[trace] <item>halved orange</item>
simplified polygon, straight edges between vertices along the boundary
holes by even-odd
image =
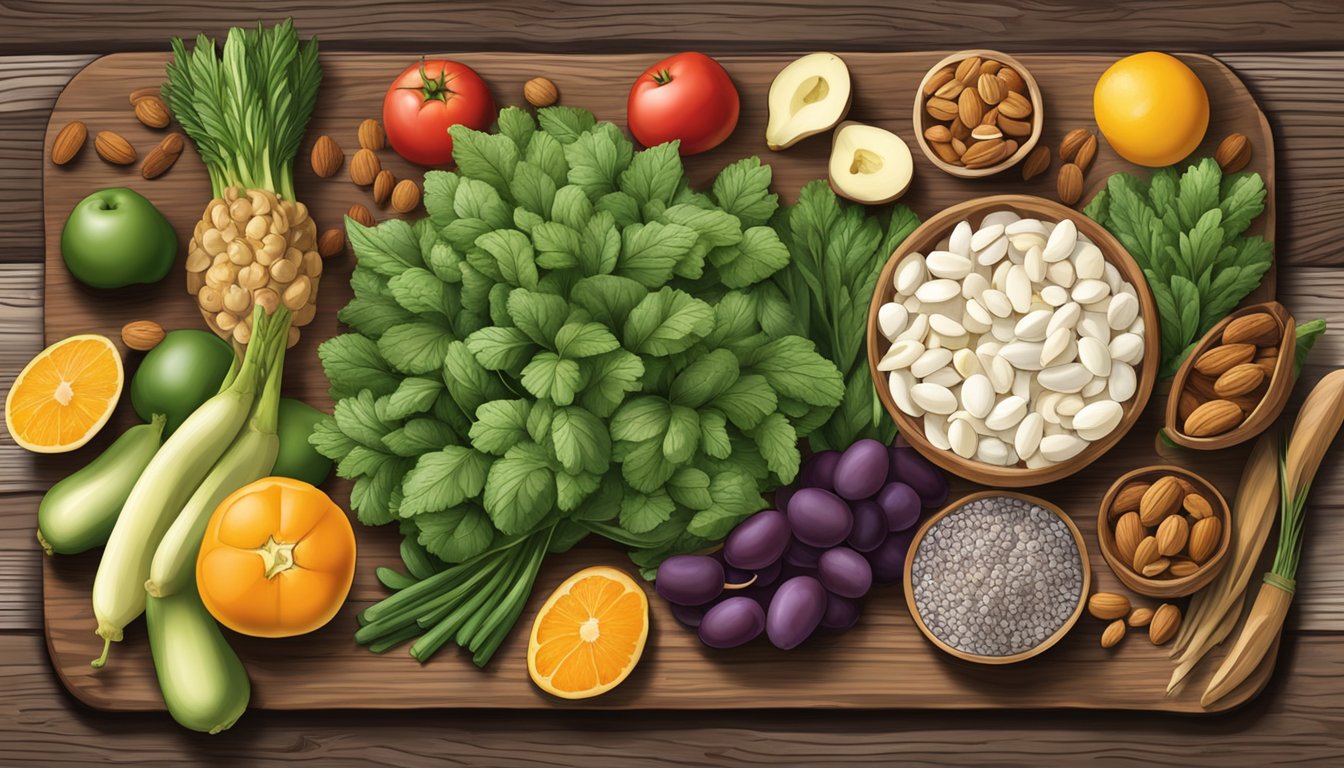
[[[69,337],[48,347],[31,360],[18,376],[5,400],[5,422],[11,436],[22,448],[39,453],[60,453],[74,450],[84,445],[106,424],[116,405],[124,384],[124,370],[119,352],[110,340],[102,335],[86,334]]]
[[[557,587],[542,607],[532,627],[528,651],[528,667],[532,680],[545,691],[561,698],[580,699],[600,695],[620,684],[636,666],[644,649],[649,629],[648,600],[644,590],[625,572],[605,565],[580,570]]]

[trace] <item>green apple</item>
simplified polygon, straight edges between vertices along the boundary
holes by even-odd
[[[82,283],[95,288],[109,289],[156,282],[164,278],[172,267],[177,251],[177,237],[170,223],[149,200],[129,188],[107,188],[89,195],[74,208],[67,220],[61,238],[62,256],[72,275]]]

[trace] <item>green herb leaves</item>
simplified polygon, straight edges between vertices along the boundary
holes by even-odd
[[[1113,174],[1084,212],[1112,232],[1143,269],[1160,314],[1162,349],[1162,376],[1173,375],[1191,346],[1257,287],[1272,262],[1272,245],[1259,236],[1247,237],[1242,234],[1263,210],[1266,190],[1259,174],[1247,173],[1224,177],[1215,161],[1207,157],[1179,175],[1173,168],[1156,170],[1146,183],[1127,173]]]

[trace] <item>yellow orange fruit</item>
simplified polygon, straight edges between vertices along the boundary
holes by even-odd
[[[48,347],[31,360],[18,376],[5,400],[5,422],[10,434],[18,445],[30,451],[41,453],[60,453],[74,450],[86,444],[106,423],[114,410],[124,384],[124,370],[119,352],[106,336],[86,334],[69,337]]]
[[[543,690],[561,698],[582,699],[605,693],[621,683],[635,667],[643,652],[649,631],[648,600],[644,591],[627,573],[611,567],[599,566],[582,570],[567,579],[552,593],[539,612],[531,631],[528,652],[528,667],[531,678]]]
[[[1173,56],[1158,52],[1145,52],[1126,57],[1113,64],[1099,79],[1094,91],[1094,113],[1097,124],[1107,141],[1118,154],[1131,162],[1148,167],[1161,167],[1179,162],[1196,149],[1205,135],[1209,120],[1209,103],[1206,90],[1196,74],[1185,64]]]

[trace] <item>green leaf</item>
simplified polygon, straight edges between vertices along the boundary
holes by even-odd
[[[490,373],[470,350],[467,344],[462,342],[453,342],[446,351],[442,373],[447,392],[458,405],[463,413],[472,414],[482,403],[502,397],[504,389],[496,376]]]
[[[712,330],[714,321],[714,310],[708,304],[680,291],[665,287],[657,293],[648,294],[630,311],[622,334],[625,347],[638,353],[657,357],[673,354],[688,349]]]
[[[505,456],[492,464],[487,475],[482,500],[486,510],[498,531],[509,536],[518,535],[528,532],[544,519],[553,506],[555,498],[555,478],[547,463],[544,449],[532,443],[522,443],[510,449]]]
[[[579,233],[567,225],[556,222],[545,222],[535,227],[531,233],[532,241],[537,253],[537,265],[547,269],[568,269],[578,266],[582,247]]]
[[[476,131],[457,123],[448,129],[452,142],[453,158],[462,176],[487,183],[502,195],[509,195],[509,182],[514,176],[519,159],[519,147],[507,136]]]
[[[355,396],[343,398],[336,403],[333,414],[337,427],[349,438],[356,443],[376,451],[383,448],[382,437],[394,429],[395,425],[378,414],[375,404],[375,398],[367,389]]]
[[[327,340],[318,346],[318,357],[330,382],[333,397],[338,399],[351,396],[366,389],[376,395],[386,394],[395,390],[401,379],[382,356],[375,341],[356,334],[344,334]]]
[[[675,510],[675,504],[665,491],[660,490],[650,494],[629,493],[621,501],[619,521],[621,526],[632,533],[638,534],[650,531],[669,519]]]
[[[718,349],[710,352],[681,371],[673,381],[670,391],[670,398],[674,403],[692,408],[698,408],[724,392],[739,378],[740,371],[736,355],[725,349]]]
[[[1180,275],[1176,275],[1171,278],[1170,286],[1179,321],[1180,337],[1178,348],[1182,348],[1195,339],[1199,326],[1200,302],[1199,292],[1193,282]]]
[[[596,275],[580,279],[574,286],[570,295],[571,301],[586,310],[594,320],[600,322],[613,329],[622,328],[630,312],[648,293],[647,289],[632,279],[613,275]]]
[[[1212,269],[1224,242],[1224,233],[1221,227],[1222,215],[1220,208],[1213,208],[1206,212],[1189,233],[1181,233],[1179,239],[1179,250],[1181,258],[1186,266],[1186,276],[1193,281],[1203,276]]]
[[[765,502],[757,489],[757,485],[751,475],[740,470],[720,472],[714,475],[710,488],[710,494],[714,502],[709,508],[696,513],[685,528],[689,534],[711,540],[720,540],[743,520],[755,512],[765,507]]]
[[[497,264],[503,280],[516,287],[535,288],[539,277],[530,240],[524,233],[514,230],[495,230],[479,237],[476,241],[476,245],[491,255]]]
[[[572,403],[577,392],[582,386],[582,377],[579,365],[576,361],[562,358],[552,352],[546,351],[537,354],[522,370],[521,382],[526,389],[538,398],[548,398],[558,405],[568,405]]]
[[[453,340],[441,327],[428,323],[410,323],[392,327],[378,340],[378,348],[383,357],[396,369],[407,374],[422,374],[438,371],[442,365],[449,345]]]
[[[584,472],[573,474],[562,472],[556,474],[557,508],[563,512],[573,512],[600,487],[602,476]]]
[[[604,195],[596,201],[596,210],[610,214],[618,227],[622,228],[641,221],[642,217],[639,204],[633,197],[624,192],[616,191]]]
[[[714,503],[709,491],[710,485],[710,476],[703,471],[690,467],[683,467],[676,472],[668,482],[666,489],[670,496],[678,505],[694,510],[702,510],[708,508]]]
[[[695,410],[675,404],[671,409],[666,433],[664,436],[662,452],[669,462],[680,464],[687,462],[694,456],[698,445],[700,432],[699,416]]]
[[[566,303],[562,297],[516,288],[508,294],[508,313],[518,328],[537,344],[549,348],[554,348],[556,335],[565,321],[568,311]]]
[[[315,423],[308,440],[309,444],[320,454],[334,461],[338,461],[350,452],[358,444],[342,432],[332,416],[324,416]]]
[[[484,222],[485,231],[506,227],[512,220],[512,206],[505,202],[496,188],[484,181],[474,178],[463,177],[459,183],[454,199],[454,211],[460,220],[467,219],[474,219]],[[454,224],[461,223],[456,221],[444,228],[445,237]],[[465,246],[454,245],[462,250],[466,250]]]
[[[595,415],[604,418],[611,416],[624,400],[626,393],[638,390],[645,369],[639,357],[625,350],[618,350],[584,361],[590,370],[589,382],[579,395],[580,404]]]
[[[716,209],[706,209],[687,204],[681,204],[667,208],[659,218],[661,223],[676,224],[695,230],[699,235],[699,242],[709,247],[727,246],[739,243],[743,238],[743,228],[736,217],[722,210]]]
[[[759,226],[766,223],[778,207],[778,196],[769,192],[772,173],[770,166],[762,164],[758,157],[753,156],[738,161],[724,168],[713,183],[713,196],[720,206],[728,213],[737,217],[743,227]]]
[[[581,233],[580,269],[583,274],[589,276],[611,273],[615,268],[621,252],[622,238],[609,213],[599,212],[586,225]]]
[[[409,377],[401,382],[396,391],[391,394],[384,415],[389,419],[402,419],[414,414],[423,413],[429,410],[443,388],[443,383],[439,378]]]
[[[388,288],[399,305],[409,312],[416,314],[435,313],[446,316],[450,315],[454,309],[454,303],[446,285],[431,272],[421,268],[409,268],[389,280]]]
[[[571,406],[557,409],[551,424],[551,433],[557,458],[566,472],[573,474],[584,471],[598,475],[606,471],[610,463],[611,449],[610,439],[606,425],[593,414],[580,407]]]
[[[407,268],[423,266],[419,240],[409,223],[396,219],[385,220],[375,227],[366,227],[346,217],[347,234],[352,249],[360,266],[390,277],[399,274]]]
[[[592,201],[616,189],[617,179],[632,159],[633,149],[629,143],[615,131],[596,128],[565,146],[565,157],[569,167],[568,182],[581,188]]]
[[[684,174],[679,150],[680,142],[672,141],[638,152],[629,163],[629,167],[620,176],[620,189],[630,195],[641,207],[652,201],[659,201],[666,205],[670,205]]]
[[[748,430],[755,428],[768,415],[775,412],[778,404],[775,392],[770,386],[765,377],[757,374],[747,374],[738,379],[724,392],[712,400],[711,404],[736,425],[739,429]]]
[[[354,447],[337,465],[337,476],[343,479],[353,479],[374,474],[384,463],[393,459],[394,457],[382,451],[374,450],[361,445]]]
[[[1218,207],[1222,175],[1218,165],[1212,158],[1204,158],[1199,164],[1191,167],[1181,176],[1179,183],[1179,191],[1175,206],[1181,227],[1186,230],[1193,228],[1205,212]]]
[[[751,357],[746,367],[753,372],[763,375],[771,387],[779,394],[818,406],[837,406],[844,393],[843,383],[834,365],[816,353],[814,343],[797,336],[786,336],[759,347]]]
[[[1222,199],[1219,204],[1223,219],[1223,227],[1228,237],[1234,237],[1243,234],[1251,223],[1264,209],[1267,191],[1262,178],[1256,173],[1244,173],[1223,179]]]
[[[1307,357],[1318,339],[1326,330],[1326,321],[1322,319],[1316,319],[1300,325],[1296,326],[1296,343],[1294,363],[1294,374],[1295,378],[1299,376],[1306,362]]]
[[[354,483],[351,490],[351,503],[361,523],[371,526],[382,525],[390,522],[395,518],[389,502],[399,487],[403,476],[411,464],[409,459],[385,463],[374,475],[361,478]]]
[[[730,288],[742,288],[760,281],[774,274],[789,264],[791,254],[772,228],[760,225],[744,231],[741,243],[736,246],[737,254],[731,261],[719,266],[721,278],[724,285]]]
[[[519,152],[523,152],[529,149],[530,142],[536,132],[536,123],[532,117],[526,110],[514,106],[510,106],[500,110],[498,117],[498,127],[500,134],[507,137],[512,141]]]
[[[719,460],[728,458],[732,451],[732,447],[726,427],[726,416],[721,410],[709,409],[700,412],[700,450],[706,455]]]
[[[491,462],[490,458],[470,448],[459,446],[449,446],[438,452],[423,454],[402,482],[403,496],[398,512],[402,518],[429,512],[438,512],[457,506],[481,493]]]
[[[655,438],[661,438],[666,432],[671,415],[671,406],[667,401],[655,396],[645,396],[628,401],[615,412],[610,421],[610,431],[612,439],[621,441],[640,442]]]
[[[496,400],[484,403],[475,411],[475,420],[471,425],[469,436],[473,447],[482,452],[495,455],[502,455],[508,450],[528,437],[526,427],[527,419],[530,409],[530,401],[517,399],[515,400]]]
[[[432,170],[425,173],[423,179],[423,194],[425,209],[434,226],[441,229],[457,218],[454,208],[454,199],[460,180],[457,174],[444,171]]]
[[[563,145],[571,144],[586,132],[592,129],[596,122],[592,113],[582,109],[565,106],[553,106],[538,110],[537,117],[542,130],[554,138]]]
[[[548,133],[538,133],[533,135],[526,151],[526,160],[544,172],[555,184],[558,189],[563,189],[567,183],[568,165],[565,158],[564,147],[554,136]],[[560,217],[552,215],[552,219],[559,221]]]
[[[610,352],[620,348],[620,343],[605,325],[597,322],[585,322],[583,323],[569,323],[561,327],[555,337],[555,349],[560,355],[572,359],[588,358]]]
[[[462,563],[486,551],[494,538],[495,532],[488,516],[475,504],[458,506],[444,511],[422,514],[415,519],[419,531],[416,540],[431,553],[448,563]]]
[[[401,427],[384,436],[382,441],[388,450],[400,457],[414,458],[426,453],[440,450],[458,442],[458,437],[451,426],[434,418],[416,418],[407,422]]]
[[[509,190],[514,200],[520,205],[536,214],[544,216],[550,213],[557,190],[556,182],[540,168],[527,161],[521,161],[517,165],[514,176],[510,182]]]
[[[521,328],[499,327],[492,326],[481,329],[471,334],[465,341],[466,347],[481,365],[488,370],[500,370],[515,373],[521,370],[538,350],[534,342]]]
[[[787,418],[782,413],[776,412],[766,416],[751,433],[771,471],[785,484],[791,483],[797,474],[801,458],[798,447],[798,436]]]
[[[631,278],[650,289],[655,289],[667,283],[679,261],[686,257],[698,239],[697,231],[677,224],[663,224],[655,222],[647,224],[635,224],[627,227],[622,231],[620,256],[616,265],[616,274]]]

